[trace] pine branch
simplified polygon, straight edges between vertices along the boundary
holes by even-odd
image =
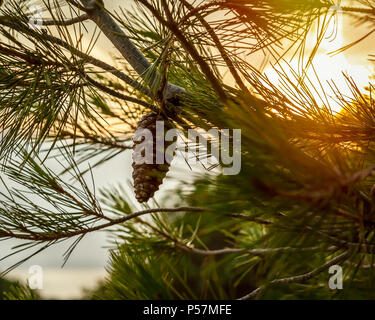
[[[112,96],[122,100],[135,103],[145,107],[153,111],[157,112],[158,108],[152,104],[148,103],[145,101],[131,96],[125,95],[106,86],[102,84],[90,77],[86,75],[85,77],[88,81],[91,84],[102,91]]]
[[[91,18],[98,26],[106,36],[141,77],[152,87],[158,76],[156,72],[152,72],[151,77],[148,73],[152,66],[143,54],[132,42],[125,34],[108,12],[100,4],[93,6],[95,7],[90,6],[91,1],[87,0],[82,0],[83,4],[90,10],[87,11]],[[167,99],[169,100],[184,93],[185,89],[182,88],[169,83],[167,89]]]
[[[62,131],[60,135],[61,139],[71,139],[71,140],[75,139],[75,142],[74,146],[77,147],[82,144],[86,145],[89,144],[105,146],[109,147],[111,149],[117,149],[123,151],[132,149],[132,146],[126,146],[125,144],[109,139],[104,138],[106,137],[99,136],[95,136],[94,134],[86,132],[83,128],[79,127],[79,131],[83,133],[81,136],[78,132],[76,134],[66,131]],[[76,149],[79,154],[80,151]]]
[[[44,26],[69,26],[78,23],[86,21],[90,19],[90,16],[87,14],[83,14],[83,15],[69,19],[70,20],[45,20],[41,21],[41,24]]]
[[[340,10],[344,11],[342,12],[353,13],[358,13],[362,14],[375,15],[375,7],[367,8],[352,7],[348,6],[340,6],[339,9]]]
[[[227,96],[221,84],[213,73],[211,69],[198,52],[196,48],[191,44],[178,27],[178,25],[174,22],[166,2],[162,0],[162,4],[167,16],[167,20],[165,20],[157,10],[146,0],[136,0],[145,6],[155,17],[158,21],[169,29],[180,42],[185,49],[199,65],[202,71],[206,76],[208,80],[211,84],[213,88],[223,102],[227,101]]]
[[[112,96],[120,99],[126,101],[135,103],[143,106],[154,111],[158,111],[156,107],[142,100],[129,96],[123,94],[111,89],[104,85],[98,82],[86,74],[84,74],[84,78],[88,80],[88,82],[96,87],[101,90]],[[44,60],[29,54],[24,54],[14,49],[8,48],[0,44],[0,52],[6,54],[16,57],[20,58],[26,62],[30,64],[41,66],[42,65],[53,65],[64,68],[66,67],[64,64],[53,61]],[[76,68],[72,67],[70,69],[79,72],[77,73],[82,73],[82,71]],[[80,84],[80,86],[85,86],[88,84]],[[30,86],[30,83],[25,83],[25,85]],[[17,83],[20,84],[20,82]]]
[[[87,54],[82,52],[73,46],[61,39],[56,37],[49,34],[43,34],[44,39],[52,43],[60,46],[83,60],[112,74],[137,90],[151,97],[152,93],[146,88],[141,84],[119,70],[112,66],[98,59]],[[14,30],[23,33],[30,34],[34,31],[30,30],[26,30],[18,24],[13,22],[7,17],[0,18],[0,25],[3,25],[9,27]]]
[[[190,15],[193,13],[198,19],[206,29],[209,34],[213,40],[223,59],[237,84],[244,93],[249,93],[248,89],[245,85],[237,71],[232,61],[228,55],[225,48],[222,44],[219,38],[212,27],[210,25],[199,13],[199,10],[195,10],[195,9],[187,0],[181,0],[184,4],[190,11]]]
[[[175,247],[185,252],[191,253],[203,256],[214,256],[230,254],[239,253],[244,253],[252,255],[260,256],[270,254],[295,253],[304,253],[309,252],[322,253],[322,247],[305,247],[295,248],[291,247],[275,248],[261,248],[257,249],[239,248],[229,248],[213,250],[205,249],[200,249],[193,247],[195,246],[185,244],[182,239],[178,239],[172,235],[165,232],[159,229],[155,225],[151,224],[146,221],[137,219],[137,222],[144,225],[148,227],[155,232],[173,243]],[[324,252],[333,252],[340,249],[336,246],[330,246],[330,247],[323,249]]]
[[[286,284],[295,283],[302,283],[307,281],[313,278],[326,270],[333,265],[335,265],[347,259],[351,254],[349,251],[347,251],[329,261],[323,265],[307,273],[301,275],[284,278],[277,279],[270,281],[268,285],[264,285],[256,289],[250,293],[240,298],[239,300],[248,300],[254,298],[262,291],[270,285]]]
[[[175,208],[161,208],[149,209],[133,213],[121,218],[116,219],[112,219],[104,216],[99,217],[103,219],[109,220],[109,222],[92,227],[87,228],[83,228],[79,230],[68,232],[35,233],[28,235],[17,234],[10,231],[0,230],[0,238],[11,238],[24,240],[28,240],[42,242],[54,241],[85,235],[88,233],[90,233],[108,228],[112,226],[118,225],[142,216],[154,213],[164,213],[187,212],[202,212],[207,210],[203,208],[185,207],[179,207]],[[93,215],[98,217],[92,210],[88,211],[85,207],[85,212],[89,215]],[[61,194],[65,194],[65,192],[60,192]],[[79,206],[82,205],[78,202]],[[71,198],[71,195],[68,196]]]
[[[305,253],[307,252],[314,253],[312,252],[319,253],[323,252],[321,247],[317,247],[303,248],[305,247],[297,248],[290,247],[272,248],[251,249],[241,248],[229,248],[213,250],[204,250],[185,245],[181,243],[176,243],[176,246],[180,248],[184,251],[195,254],[205,256],[213,256],[231,254],[236,253],[240,253],[258,256],[261,256],[269,254],[286,253]],[[323,250],[327,252],[334,251],[338,251],[338,247],[333,246]]]

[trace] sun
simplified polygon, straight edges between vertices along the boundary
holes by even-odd
[[[297,60],[299,59],[291,59],[291,62],[286,58],[275,66],[271,65],[266,68],[264,73],[273,84],[281,85],[280,70],[290,79],[295,79],[297,75],[302,77],[302,69],[305,74],[305,83],[311,88],[310,92],[314,95],[314,99],[323,106],[329,104],[330,109],[336,113],[341,112],[341,106],[335,99],[331,87],[329,83],[334,84],[340,91],[343,96],[351,97],[351,90],[347,82],[345,75],[353,79],[360,89],[365,90],[364,88],[369,85],[369,78],[373,73],[373,67],[371,63],[359,64],[354,62],[349,51],[344,51],[338,54],[332,54],[349,43],[344,34],[344,24],[351,23],[350,18],[337,14],[335,21],[331,20],[325,34],[326,35],[313,59],[312,64],[306,68],[302,68]],[[309,34],[307,44],[306,53],[304,59],[306,63],[316,42],[317,34],[316,27],[315,30]]]

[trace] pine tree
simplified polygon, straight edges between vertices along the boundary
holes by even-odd
[[[20,264],[28,258],[57,243],[70,239],[75,240],[64,256],[66,260],[83,237],[91,232],[108,229],[113,241],[108,279],[94,297],[102,299],[209,299],[302,298],[315,299],[374,298],[375,205],[374,200],[374,104],[371,87],[360,89],[350,75],[345,75],[353,96],[346,97],[335,84],[321,84],[321,88],[315,88],[305,72],[313,66],[316,52],[338,14],[351,15],[357,22],[373,27],[375,12],[375,0],[355,0],[351,6],[337,8],[333,0],[216,0],[208,1],[176,0],[133,0],[134,9],[122,7],[115,11],[109,10],[105,1],[51,0],[36,1],[43,12],[43,19],[30,9],[33,1],[7,0],[0,8],[0,113],[1,135],[0,146],[2,190],[0,196],[0,236],[1,240],[18,239],[23,243],[13,251],[21,256]],[[179,129],[187,138],[189,129],[218,129],[222,135],[225,129],[242,129],[241,155],[242,167],[238,175],[224,175],[225,162],[217,164],[218,174],[202,174],[187,188],[183,181],[165,207],[150,199],[163,180],[146,173],[166,174],[171,167],[134,166],[134,187],[139,202],[143,202],[142,211],[122,186],[111,186],[96,193],[88,181],[94,178],[91,169],[134,147],[133,138],[138,127],[150,127],[159,117]],[[93,25],[110,41],[116,51],[112,65],[93,54],[98,37]],[[268,79],[259,65],[246,57],[255,53],[269,57],[284,84],[279,86]],[[329,269],[335,265],[342,265],[345,290],[332,290],[328,287]],[[44,161],[56,156],[65,173],[74,178],[74,183],[63,175],[48,168]],[[289,54],[301,69],[288,72],[277,66]],[[214,151],[207,149],[197,153],[198,160],[211,157]],[[335,113],[327,96],[332,96],[343,111]],[[367,39],[370,33],[335,53],[337,54]],[[314,41],[312,52],[307,52],[306,43]],[[313,41],[309,35],[315,30],[318,36]],[[16,185],[9,188],[5,176]],[[82,41],[91,32],[89,42]],[[197,146],[191,140],[186,147]],[[149,175],[153,183],[145,183]],[[30,193],[40,200],[30,199]]]

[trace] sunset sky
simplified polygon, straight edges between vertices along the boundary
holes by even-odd
[[[367,87],[370,81],[369,77],[373,74],[374,64],[369,61],[370,46],[375,40],[375,35],[370,36],[358,44],[341,53],[335,55],[331,53],[359,39],[370,31],[365,26],[353,27],[354,20],[351,17],[338,13],[337,20],[331,19],[325,38],[322,43],[318,52],[313,60],[314,72],[313,68],[309,68],[307,74],[315,88],[319,88],[318,78],[329,95],[333,95],[326,81],[333,81],[344,95],[350,96],[350,90],[343,75],[343,72],[354,79],[359,88]],[[278,77],[272,66],[268,66],[265,70],[266,75],[275,83],[278,82]],[[307,52],[311,51],[315,44],[316,35],[316,26],[311,33],[307,48]],[[297,59],[293,59],[290,65],[294,71],[298,70],[298,66]],[[280,64],[284,70],[288,70],[288,56]],[[331,100],[333,111],[339,112],[340,108]],[[337,30],[334,29],[337,22]],[[286,72],[291,76],[292,72]],[[280,69],[279,65],[274,68]]]

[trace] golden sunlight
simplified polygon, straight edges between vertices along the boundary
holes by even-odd
[[[310,55],[314,48],[318,34],[316,25],[309,34],[306,49],[306,53],[304,57],[303,68],[299,64],[298,59],[289,59],[293,61],[291,63],[287,57],[275,66],[270,65],[264,70],[265,75],[275,84],[280,85],[280,69],[290,78],[297,81],[295,72],[298,72],[298,78],[304,72],[306,72],[305,82],[310,87],[315,99],[319,104],[324,105],[328,104],[332,111],[337,113],[341,111],[341,106],[335,101],[333,93],[330,87],[329,83],[334,84],[344,96],[351,97],[351,90],[344,75],[347,75],[354,80],[360,89],[364,91],[364,88],[369,85],[369,78],[373,73],[373,66],[371,62],[367,61],[358,61],[351,51],[351,49],[335,54],[336,51],[349,44],[357,38],[352,32],[346,32],[345,27],[352,26],[351,18],[338,13],[334,18],[330,19],[328,26],[321,44],[316,54],[313,59],[312,64],[305,69],[307,63]]]

